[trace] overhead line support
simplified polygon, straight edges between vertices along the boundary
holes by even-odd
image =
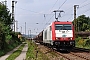
[[[14,2],[16,4],[18,2],[13,0],[12,3],[12,18],[14,26],[14,33],[15,31],[15,21],[14,10]]]
[[[78,23],[76,19],[76,8],[79,8],[79,5],[74,5],[74,25],[76,33],[78,30]]]
[[[61,10],[55,10],[52,12],[55,12],[55,17],[56,21],[58,21],[58,17],[56,17],[56,13],[59,12],[60,17],[61,17],[60,13],[65,11]]]

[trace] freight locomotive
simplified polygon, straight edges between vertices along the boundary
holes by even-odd
[[[55,21],[53,22],[40,33],[39,33],[37,37],[36,35],[36,41],[41,42],[39,43],[49,44],[54,47],[56,48],[63,49],[71,49],[69,48],[73,49],[71,48],[75,47],[75,36],[74,27],[72,23],[73,22],[65,21],[67,22]]]

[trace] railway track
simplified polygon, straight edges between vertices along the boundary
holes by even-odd
[[[86,49],[76,48],[75,47],[75,51],[72,51],[67,53],[63,53],[59,51],[58,51],[55,49],[53,49],[43,45],[43,47],[45,47],[44,51],[45,50],[46,50],[45,54],[47,54],[51,52],[53,52],[59,56],[59,57],[63,57],[63,60],[90,60],[90,53],[87,53],[90,51]],[[41,47],[40,49],[42,49]],[[86,51],[85,52],[85,50],[86,50]],[[51,60],[52,60],[52,59],[51,58]],[[57,58],[57,60],[58,60],[58,59]]]
[[[47,47],[48,49],[63,57],[65,60],[90,60],[90,53],[88,53],[89,52],[89,49],[84,49],[82,48],[82,49],[81,48],[78,48],[77,50],[79,51],[76,53],[76,52],[70,52],[70,53],[61,53],[60,51],[57,51],[58,50],[52,49]],[[76,50],[76,49],[75,49]],[[80,52],[81,51],[81,52]]]
[[[82,58],[86,60],[90,60],[90,55],[89,57],[90,53],[78,53],[70,52],[70,54],[71,54],[78,57]],[[89,54],[89,55],[88,56],[88,54]]]
[[[71,51],[78,52],[85,52],[90,53],[90,49],[80,48],[76,47]]]
[[[90,60],[89,56],[90,58],[90,54],[89,53],[85,53],[85,52],[80,54],[79,52],[77,53],[73,52],[67,53],[61,53],[57,51],[53,51],[58,54],[59,54],[59,55],[64,57],[65,59],[70,60]]]

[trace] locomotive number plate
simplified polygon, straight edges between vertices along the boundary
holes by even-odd
[[[66,35],[62,35],[62,37],[66,37]]]

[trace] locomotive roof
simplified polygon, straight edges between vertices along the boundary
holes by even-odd
[[[58,24],[72,24],[72,22],[68,21],[56,21],[51,23]]]

